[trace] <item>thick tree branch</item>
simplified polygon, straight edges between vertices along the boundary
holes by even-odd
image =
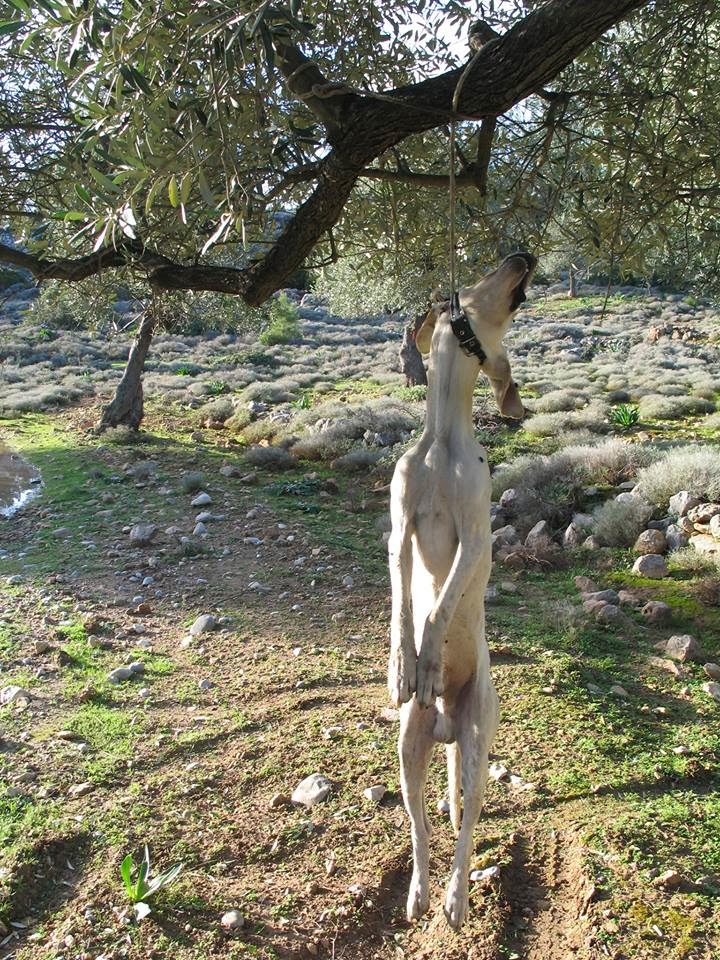
[[[343,85],[329,82],[323,74],[315,61],[307,57],[291,40],[289,34],[276,32],[273,36],[273,44],[276,52],[278,65],[289,91],[296,97],[304,102],[308,107],[325,125],[328,131],[328,138],[331,142],[333,131],[340,125],[341,119],[349,98],[353,96],[350,90]]]
[[[249,304],[258,305],[286,282],[320,240],[336,223],[356,181],[374,160],[410,135],[436,127],[450,116],[453,94],[464,67],[424,81],[376,95],[359,95],[341,88],[329,87],[318,67],[290,43],[279,39],[276,43],[282,71],[289,89],[304,100],[326,123],[332,151],[317,167],[318,183],[262,260],[242,270],[176,264],[147,251],[107,250],[76,260],[43,261],[8,247],[0,247],[0,258],[30,269],[36,276],[75,280],[113,266],[129,263],[150,269],[150,280],[156,287],[170,289],[208,289],[240,294]],[[504,35],[485,43],[466,79],[458,112],[468,118],[496,117],[542,87],[607,30],[650,1],[639,0],[551,0],[529,14]]]

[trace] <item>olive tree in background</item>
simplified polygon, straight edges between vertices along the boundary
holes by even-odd
[[[665,263],[695,274],[717,256],[718,65],[716,56],[720,14],[713,0],[569,0],[484,2],[474,5],[423,0],[400,4],[351,1],[330,5],[313,0],[238,5],[219,0],[167,0],[159,5],[133,0],[8,0],[14,15],[0,24],[0,214],[20,245],[0,244],[0,260],[29,269],[34,276],[71,282],[116,269],[130,271],[155,291],[218,291],[258,306],[301,268],[330,267],[340,258],[351,257],[361,271],[435,279],[447,270],[448,131],[453,92],[469,58],[474,57],[459,100],[458,215],[461,265],[474,268],[516,244],[603,265],[607,272],[650,272]],[[126,395],[139,388],[142,357],[155,323],[149,317],[126,374]],[[132,416],[131,401],[112,413],[110,421]],[[453,34],[470,40],[468,48],[449,42]]]

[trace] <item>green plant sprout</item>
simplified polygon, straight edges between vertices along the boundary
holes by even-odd
[[[140,921],[150,913],[151,909],[146,901],[161,889],[170,885],[177,877],[183,868],[183,864],[178,864],[167,870],[157,874],[151,878],[151,865],[149,849],[146,843],[144,850],[144,856],[137,870],[137,878],[133,881],[132,876],[135,870],[135,864],[132,854],[128,854],[121,863],[120,874],[137,920]]]
[[[638,424],[640,419],[639,410],[636,406],[625,404],[620,404],[611,410],[609,418],[612,424],[617,427],[624,430],[629,429]]]

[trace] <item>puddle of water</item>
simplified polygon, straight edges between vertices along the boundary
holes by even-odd
[[[0,517],[10,517],[40,493],[41,479],[37,469],[7,447],[0,440]]]

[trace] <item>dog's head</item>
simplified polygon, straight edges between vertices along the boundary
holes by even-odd
[[[531,254],[520,252],[506,257],[498,268],[489,273],[473,286],[463,288],[460,293],[461,305],[486,355],[481,368],[489,380],[502,416],[523,419],[524,410],[520,396],[513,380],[508,356],[502,342],[517,309],[526,299],[526,289],[537,262]],[[448,301],[434,303],[416,334],[416,345],[422,353],[430,352],[434,333],[439,321],[450,324],[450,305]]]

